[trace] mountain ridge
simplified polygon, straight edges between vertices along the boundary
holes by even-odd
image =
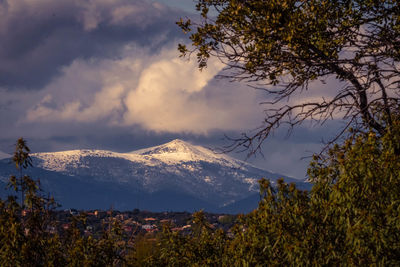
[[[156,195],[164,196],[163,207],[168,207],[168,203],[171,203],[171,210],[182,208],[173,199],[179,195],[183,199],[191,199],[194,207],[218,210],[258,193],[258,179],[263,177],[270,178],[273,184],[279,176],[303,186],[307,185],[301,181],[270,172],[225,155],[216,154],[210,150],[201,146],[197,146],[181,140],[176,139],[168,143],[153,147],[136,150],[126,153],[121,153],[104,150],[93,150],[87,149],[52,152],[31,153],[35,168],[28,170],[33,177],[40,177],[47,190],[64,200],[63,206],[80,204],[76,200],[60,187],[60,183],[69,188],[71,192],[77,191],[75,198],[80,198],[85,204],[85,194],[106,206],[105,195],[115,206],[136,208],[133,199],[138,198],[146,199],[142,205],[144,207],[156,207],[158,203],[152,203],[152,198],[159,199]],[[4,166],[6,160],[1,160],[0,165],[0,179],[5,180],[4,174],[11,169]],[[88,188],[78,188],[79,186]]]

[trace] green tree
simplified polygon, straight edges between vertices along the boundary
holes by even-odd
[[[238,138],[235,146],[245,146],[257,150],[274,129],[283,124],[293,127],[307,120],[312,120],[322,124],[328,119],[342,117],[347,123],[345,128],[350,127],[357,129],[372,129],[382,136],[393,123],[393,111],[399,109],[400,39],[400,6],[397,0],[374,1],[370,0],[345,0],[341,1],[321,0],[281,0],[277,1],[253,0],[197,0],[197,10],[201,15],[199,20],[182,19],[177,23],[185,32],[190,34],[191,46],[178,45],[182,55],[196,53],[200,69],[206,67],[209,57],[218,57],[230,72],[224,76],[234,80],[254,82],[272,96],[272,100],[266,102],[266,115],[264,123],[257,132]],[[321,86],[321,100],[301,101],[295,104],[288,104],[286,100],[299,93],[305,92],[313,81],[323,82],[333,78],[340,83],[337,88],[329,88],[330,91],[325,98]]]
[[[153,250],[155,253],[143,261],[141,266],[222,266],[221,264],[224,258],[226,245],[226,234],[220,229],[213,229],[207,221],[204,212],[200,211],[193,214],[192,231],[188,234],[183,234],[179,232],[173,232],[169,226],[165,225],[162,232],[158,237],[156,248]]]
[[[317,158],[313,161],[309,170],[310,179],[316,183],[310,192],[304,192],[295,188],[294,184],[288,185],[281,180],[275,190],[267,180],[260,180],[261,191],[264,195],[258,209],[243,217],[241,224],[235,225],[235,237],[230,243],[228,253],[231,265],[239,263],[245,266],[267,265],[285,265],[308,266],[315,265],[342,266],[396,266],[400,264],[400,159],[396,152],[400,145],[400,123],[394,120],[392,129],[382,137],[378,137],[374,132],[363,134],[355,134],[342,145],[335,145],[325,158]]]
[[[332,245],[339,251],[343,252],[341,260],[353,265],[371,265],[394,266],[400,264],[400,203],[399,199],[400,191],[400,158],[397,153],[400,145],[400,122],[394,119],[392,129],[381,138],[372,132],[365,134],[358,134],[347,140],[343,146],[336,146],[331,150],[328,159],[314,161],[309,171],[309,175],[312,180],[318,181],[311,192],[313,204],[323,210],[324,220],[334,227],[336,242]],[[324,237],[329,236],[333,237],[327,233]]]
[[[16,192],[20,192],[21,196],[21,206],[23,209],[25,204],[24,202],[25,196],[25,192],[28,187],[32,189],[35,187],[32,183],[33,182],[27,175],[23,175],[23,169],[25,169],[32,166],[32,161],[29,155],[30,150],[27,145],[25,140],[23,138],[19,138],[15,146],[15,151],[13,157],[13,161],[17,170],[19,171],[19,177],[13,176],[10,177],[10,185]]]
[[[62,248],[65,264],[68,266],[121,266],[124,261],[121,252],[127,250],[126,245],[122,238],[122,232],[118,221],[109,221],[107,227],[105,224],[101,235],[97,238],[91,235],[87,236],[83,234],[81,229],[86,227],[86,219],[84,215],[73,217],[70,227],[63,236],[61,240],[62,244]]]

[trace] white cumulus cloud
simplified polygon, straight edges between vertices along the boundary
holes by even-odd
[[[48,123],[60,121],[86,123],[100,122],[103,124],[129,127],[138,125],[147,130],[159,132],[205,134],[212,130],[231,130],[244,129],[258,124],[261,111],[256,104],[258,100],[255,91],[237,86],[231,86],[228,82],[215,80],[215,76],[222,70],[223,64],[216,60],[210,60],[208,67],[202,71],[198,70],[196,62],[183,59],[179,57],[175,47],[165,49],[153,56],[145,49],[128,47],[124,57],[118,59],[76,60],[69,66],[64,68],[61,75],[55,79],[43,90],[39,92],[42,96],[40,101],[36,103],[27,112],[24,120],[28,122],[35,122]]]

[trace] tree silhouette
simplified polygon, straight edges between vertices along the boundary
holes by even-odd
[[[10,179],[10,186],[14,188],[15,191],[21,193],[21,208],[24,209],[25,192],[28,186],[32,184],[32,182],[27,175],[23,175],[23,169],[32,166],[32,160],[30,156],[29,157],[30,150],[27,145],[27,141],[22,138],[19,138],[15,146],[15,151],[13,157],[13,161],[17,170],[19,171],[19,177],[11,176]]]
[[[337,137],[341,136],[348,127],[360,130],[373,130],[381,136],[392,126],[393,112],[399,110],[400,60],[400,6],[398,1],[392,0],[375,1],[363,0],[330,1],[316,0],[312,1],[292,0],[273,1],[255,0],[197,0],[197,10],[201,15],[201,19],[195,22],[188,19],[182,19],[177,23],[185,33],[190,33],[191,49],[181,43],[178,48],[183,55],[195,53],[200,69],[206,67],[209,57],[216,57],[226,64],[227,74],[221,75],[234,81],[244,81],[259,89],[264,89],[273,99],[265,103],[265,120],[257,131],[235,139],[231,149],[241,146],[250,148],[250,152],[256,151],[273,130],[285,123],[291,129],[307,120],[322,124],[327,120],[340,118],[347,123],[338,133]],[[324,84],[320,89],[319,100],[306,100],[291,104],[286,101],[298,93],[303,93],[309,89],[311,83],[317,81],[323,83],[332,78],[339,82],[338,88],[329,88],[331,97],[323,97]]]

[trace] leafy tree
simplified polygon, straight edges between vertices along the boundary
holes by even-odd
[[[19,177],[11,176],[10,179],[10,187],[13,187],[15,191],[21,193],[21,206],[23,209],[25,202],[24,204],[25,193],[26,187],[30,187],[32,190],[35,186],[31,183],[33,182],[29,177],[25,175],[23,177],[23,169],[25,169],[32,166],[32,161],[29,155],[30,150],[27,145],[25,140],[22,137],[17,140],[15,151],[13,156],[13,160],[16,168],[19,172]]]
[[[62,248],[64,255],[65,265],[72,266],[108,266],[121,265],[124,261],[121,252],[125,248],[125,244],[122,239],[122,233],[118,221],[109,222],[108,228],[103,230],[100,237],[96,238],[92,235],[84,236],[79,226],[86,226],[86,220],[85,216],[77,216],[72,218],[72,221],[70,227],[63,236],[62,240]]]
[[[399,200],[400,188],[400,159],[396,152],[400,145],[400,122],[394,121],[392,128],[384,137],[378,137],[373,131],[366,134],[355,134],[341,146],[337,145],[332,148],[326,158],[316,158],[309,170],[310,179],[316,183],[310,192],[304,192],[295,188],[294,184],[288,185],[281,180],[275,190],[267,180],[261,180],[260,187],[264,196],[257,209],[243,218],[242,223],[235,226],[235,238],[230,242],[229,257],[231,264],[241,263],[243,265],[294,265],[298,266],[311,265],[357,265],[396,266],[400,264],[400,204]]]
[[[217,57],[226,64],[226,77],[236,81],[245,81],[258,88],[263,89],[272,96],[272,100],[266,103],[266,117],[263,125],[257,132],[237,138],[233,147],[246,146],[254,153],[275,128],[287,123],[291,128],[310,119],[322,124],[329,119],[341,118],[347,123],[337,136],[341,136],[349,128],[354,129],[344,144],[333,146],[325,157],[314,158],[309,170],[309,177],[315,184],[310,192],[303,192],[281,181],[275,190],[267,180],[260,180],[261,191],[264,196],[257,209],[245,216],[234,227],[233,239],[226,239],[222,257],[211,265],[237,265],[246,266],[267,265],[369,265],[396,266],[400,264],[400,201],[400,124],[398,119],[400,78],[400,7],[398,1],[390,0],[375,1],[363,0],[330,1],[320,0],[305,1],[299,0],[265,1],[261,0],[197,0],[197,9],[201,15],[199,20],[182,19],[177,23],[185,32],[190,34],[191,46],[178,45],[182,55],[195,53],[200,69],[206,67],[209,57]],[[328,79],[337,79],[338,89],[329,88],[330,97],[321,92],[321,99],[291,104],[281,102],[310,89],[311,82],[325,83]]]
[[[238,138],[233,147],[243,146],[253,148],[252,151],[259,149],[260,145],[271,132],[282,124],[288,124],[291,128],[307,120],[313,120],[321,124],[328,119],[342,117],[347,123],[344,128],[371,129],[382,136],[393,123],[393,112],[399,108],[400,40],[400,9],[399,2],[395,0],[374,1],[370,0],[345,0],[341,1],[319,0],[281,0],[277,1],[253,0],[197,0],[197,10],[201,15],[199,20],[182,19],[177,23],[185,33],[190,33],[191,49],[182,44],[178,47],[183,55],[196,53],[200,69],[206,67],[209,57],[217,57],[225,63],[230,73],[224,76],[234,80],[255,83],[273,97],[271,101],[266,103],[266,115],[264,123],[257,132]],[[338,88],[329,88],[330,92],[325,98],[321,88],[320,100],[308,100],[294,104],[288,104],[285,100],[308,89],[312,82],[319,81],[323,83],[332,77],[339,82]]]
[[[158,240],[158,236],[151,235],[145,234],[139,234],[135,236],[132,249],[126,252],[125,258],[127,266],[139,266],[137,267],[146,266],[154,266],[154,258],[161,254],[159,250],[160,246],[156,243],[160,241]]]
[[[381,138],[372,132],[365,134],[356,135],[346,141],[343,146],[336,145],[330,152],[328,159],[313,163],[309,171],[309,175],[312,180],[318,181],[312,191],[313,196],[312,200],[314,205],[324,210],[324,220],[335,227],[336,233],[341,233],[335,237],[340,240],[335,247],[340,248],[343,252],[341,260],[353,265],[398,265],[400,261],[400,212],[400,204],[399,200],[400,188],[400,158],[397,153],[400,145],[400,122],[394,119],[392,129]]]
[[[226,246],[226,234],[220,229],[214,230],[205,219],[204,212],[200,211],[193,214],[193,228],[190,234],[182,234],[178,232],[173,232],[168,225],[165,225],[161,234],[158,238],[158,242],[154,254],[146,259],[142,264],[142,266],[221,266],[225,253],[224,253]]]

